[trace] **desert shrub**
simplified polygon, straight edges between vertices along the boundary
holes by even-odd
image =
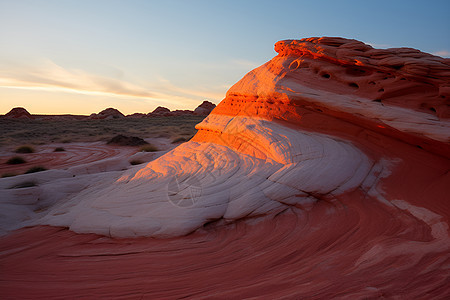
[[[172,141],[172,144],[184,142],[188,141],[187,140],[187,139],[183,137],[179,137],[175,139]]]
[[[141,138],[133,136],[117,135],[111,139],[106,143],[109,144],[110,144],[122,146],[134,146],[147,145],[148,143],[144,140]]]
[[[19,156],[17,156],[10,158],[7,162],[7,164],[21,164],[26,162],[27,161],[23,158]]]
[[[143,145],[145,146],[140,147],[140,151],[143,152],[155,152],[160,150],[156,147],[150,144],[147,145]]]
[[[25,174],[39,172],[48,170],[44,167],[40,166],[35,166],[33,167],[32,167],[25,172]]]
[[[1,177],[4,178],[16,176],[18,174],[12,173],[3,173]]]
[[[34,152],[34,148],[30,146],[22,146],[18,147],[15,151],[17,153],[32,153]]]
[[[65,148],[61,147],[58,147],[54,149],[54,152],[61,152],[66,151]]]
[[[136,165],[141,164],[144,162],[136,159],[134,160],[129,161],[131,165]]]

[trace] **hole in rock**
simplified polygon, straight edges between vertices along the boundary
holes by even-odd
[[[353,83],[349,83],[349,86],[353,88],[359,88],[358,84],[351,82]]]
[[[372,101],[377,102],[381,103],[383,101],[380,99],[376,99]]]
[[[430,107],[430,109],[432,112],[436,112],[436,109],[434,107]]]
[[[399,80],[406,80],[406,78],[402,78]]]
[[[330,78],[330,75],[325,73],[325,74],[320,75],[324,78],[328,78],[326,79]]]
[[[416,145],[417,148],[422,149],[423,149],[420,145]]]
[[[290,64],[289,69],[294,70],[298,68],[299,67],[299,63],[298,61],[294,61]]]
[[[368,84],[373,85],[375,85],[375,82],[374,81],[370,81],[369,83],[368,81]]]
[[[384,92],[384,89],[382,88],[377,91],[379,92]]]

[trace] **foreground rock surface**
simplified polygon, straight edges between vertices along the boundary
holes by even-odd
[[[35,204],[27,203],[27,218],[23,218],[13,196],[8,201],[9,211],[17,213],[17,227],[32,226],[9,234],[1,239],[2,288],[7,294],[28,296],[37,291],[40,296],[85,296],[94,291],[85,287],[94,281],[96,297],[131,295],[138,297],[213,297],[326,298],[445,298],[450,296],[448,285],[450,240],[448,232],[450,209],[448,190],[450,183],[449,61],[410,48],[378,50],[357,41],[338,38],[312,38],[277,42],[275,46],[278,56],[249,73],[229,90],[226,97],[198,127],[198,132],[193,139],[142,167],[90,177],[88,186],[81,192],[67,191],[67,196],[38,205],[46,200],[44,192]],[[73,283],[57,290],[50,283],[57,277]],[[42,281],[33,285],[31,277],[37,274]],[[69,185],[73,181],[69,178],[58,184]]]

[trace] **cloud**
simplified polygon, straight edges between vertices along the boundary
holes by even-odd
[[[46,91],[64,92],[93,95],[100,95],[114,97],[128,97],[138,99],[145,99],[157,104],[166,106],[170,108],[191,109],[197,106],[200,98],[208,98],[211,100],[221,100],[225,94],[207,88],[201,89],[187,89],[174,85],[167,80],[162,80],[159,82],[144,86],[130,82],[124,79],[123,71],[120,76],[103,76],[92,74],[82,70],[65,68],[49,60],[45,60],[37,65],[32,66],[28,66],[16,64],[4,64],[0,65],[0,87],[29,90]]]
[[[240,59],[235,59],[231,60],[231,63],[237,66],[239,66],[249,70],[249,71],[254,69],[260,66],[262,64],[253,61]]]
[[[51,61],[47,60],[38,67],[17,67],[1,68],[0,73],[0,86],[5,87],[28,88],[39,88],[49,90],[55,89],[60,90],[65,90],[77,92],[96,93],[133,97],[150,98],[154,96],[151,92],[144,88],[119,79],[91,74],[81,70],[74,70],[66,69],[58,65]]]
[[[444,50],[440,51],[434,52],[431,54],[443,57],[450,57],[450,51]]]
[[[199,97],[221,100],[225,95],[226,90],[230,87],[221,86],[216,88],[208,86],[207,88],[185,88],[177,86],[170,82],[167,78],[159,77],[158,83],[154,84],[152,89],[155,91],[164,91],[169,92],[172,94]]]

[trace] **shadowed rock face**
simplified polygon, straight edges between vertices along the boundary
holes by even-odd
[[[5,290],[12,295],[18,282],[26,282],[28,287],[21,294],[30,295],[37,287],[43,295],[84,295],[82,280],[57,292],[53,286],[32,286],[30,276],[39,268],[22,263],[28,257],[35,257],[59,278],[81,278],[87,282],[98,282],[95,290],[99,297],[139,290],[143,297],[235,297],[306,298],[446,298],[450,295],[448,286],[449,218],[448,188],[450,184],[448,87],[450,70],[448,60],[407,48],[378,50],[357,41],[338,38],[312,38],[277,42],[275,46],[278,56],[247,74],[229,90],[224,100],[197,126],[198,132],[193,139],[144,166],[117,173],[90,177],[88,187],[78,192],[69,177],[58,181],[59,192],[68,195],[53,205],[47,198],[52,182],[41,186],[39,201],[48,201],[43,213],[27,202],[25,218],[18,209],[15,228],[40,225],[64,226],[77,233],[90,233],[127,239],[111,239],[92,234],[84,235],[48,227],[31,227],[3,238],[0,258],[7,270]],[[9,203],[13,203],[20,193],[11,191]],[[39,243],[39,247],[22,248],[26,244]],[[8,179],[10,186],[17,179]],[[169,239],[148,239],[144,236]]]

